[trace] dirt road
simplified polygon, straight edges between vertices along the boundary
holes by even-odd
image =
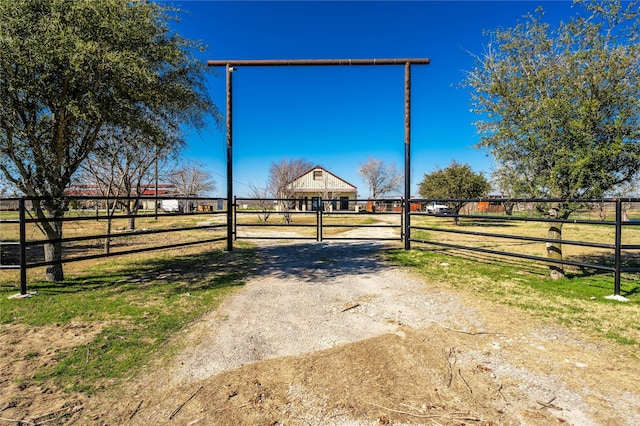
[[[559,423],[577,425],[640,424],[640,375],[637,361],[627,362],[604,344],[589,342],[556,325],[540,323],[522,312],[450,290],[444,283],[421,278],[385,262],[379,255],[384,246],[367,242],[290,244],[259,248],[263,260],[252,279],[217,310],[191,326],[180,340],[185,349],[165,363],[155,366],[112,398],[96,402],[82,414],[82,421],[95,424],[258,425],[337,425],[424,424],[543,425]]]

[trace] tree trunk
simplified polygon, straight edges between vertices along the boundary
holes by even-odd
[[[503,203],[503,207],[506,215],[508,216],[512,216],[513,214],[513,210],[515,206],[515,203],[507,201]]]
[[[563,223],[560,222],[556,223],[551,223],[548,230],[548,238],[557,241],[551,242],[547,242],[546,246],[547,250],[547,258],[554,260],[562,260],[563,257],[562,252],[562,229]],[[560,263],[552,263],[549,265],[550,277],[555,280],[563,278],[565,275],[563,265]]]
[[[458,216],[460,213],[461,208],[455,208],[455,206],[453,210],[454,217],[453,218],[455,227],[460,225],[460,221]]]
[[[130,200],[126,200],[126,202],[122,203],[125,215],[131,215],[133,216],[128,218],[128,225],[127,230],[134,231],[136,226],[136,219],[135,215],[137,214],[138,209],[137,205],[138,201],[136,200],[132,202]]]
[[[62,261],[62,243],[58,242],[44,244],[44,249],[45,261]],[[46,266],[46,281],[58,282],[64,280],[63,265],[61,263],[53,265]],[[45,226],[46,234],[48,240],[54,240],[62,238],[62,227],[63,222],[49,222],[49,226]]]

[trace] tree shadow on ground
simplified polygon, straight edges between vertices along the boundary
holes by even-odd
[[[61,282],[50,282],[42,281],[29,284],[29,291],[36,291],[52,295],[85,292],[105,288],[109,288],[112,292],[123,293],[130,291],[138,291],[146,287],[168,285],[172,292],[179,293],[190,291],[230,287],[243,285],[247,277],[256,267],[256,250],[252,248],[239,248],[231,252],[216,250],[195,254],[164,258],[148,259],[120,266],[115,266],[112,271],[82,274]]]
[[[548,264],[540,261],[530,261],[508,256],[448,248],[433,248],[431,251],[461,258],[488,265],[513,268],[525,273],[538,276],[542,279],[548,278]],[[613,272],[605,270],[591,268],[583,266],[565,266],[566,279],[597,277],[602,277],[606,280],[591,282],[591,286],[600,287],[604,290],[613,291]],[[563,260],[602,266],[614,266],[614,257],[612,253],[604,251],[595,253],[569,256],[565,256]],[[622,296],[629,297],[640,293],[640,274],[622,272],[623,287],[620,292]],[[640,268],[640,253],[623,253],[621,267],[626,268]]]
[[[320,242],[285,244],[276,244],[259,248],[258,252],[261,263],[256,272],[259,275],[266,275],[281,278],[293,278],[306,282],[316,282],[341,276],[374,273],[389,265],[380,256],[382,251],[391,247],[383,243],[367,241],[365,242]]]

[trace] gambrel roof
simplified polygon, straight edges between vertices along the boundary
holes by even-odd
[[[338,192],[356,192],[358,188],[320,166],[315,166],[293,180],[287,187],[297,192],[323,191]]]

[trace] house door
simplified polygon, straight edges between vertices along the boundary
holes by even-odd
[[[347,197],[340,197],[340,210],[348,210],[349,208],[349,198]]]

